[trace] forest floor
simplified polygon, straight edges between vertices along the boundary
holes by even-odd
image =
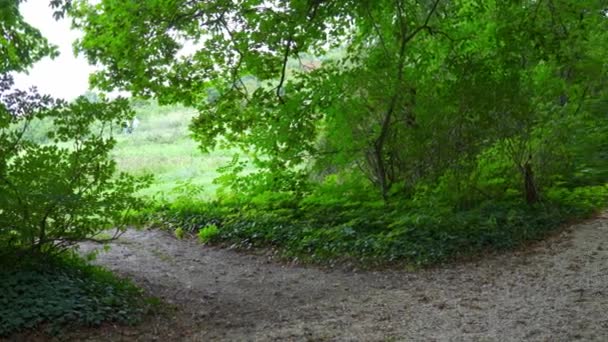
[[[170,308],[149,317],[140,325],[133,327],[105,327],[64,336],[70,339],[101,341],[370,341],[608,341],[608,213],[594,219],[569,227],[547,240],[514,252],[489,255],[474,261],[461,262],[419,271],[363,271],[350,268],[329,269],[280,263],[268,256],[247,254],[229,250],[202,246],[193,240],[178,240],[166,232],[155,230],[130,230],[98,257],[97,262],[134,281],[151,295],[168,302]],[[85,243],[83,250],[91,250],[100,246]]]

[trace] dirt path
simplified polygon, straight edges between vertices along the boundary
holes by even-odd
[[[176,305],[176,311],[171,319],[161,319],[142,328],[111,330],[96,339],[124,340],[247,341],[445,341],[574,341],[608,341],[608,214],[597,219],[572,227],[560,235],[527,251],[489,257],[485,260],[412,273],[403,271],[384,272],[330,271],[307,267],[280,265],[261,256],[247,255],[225,250],[200,246],[194,241],[178,241],[167,233],[159,231],[129,231],[106,253],[99,254],[98,262],[134,280],[152,294]],[[84,250],[97,247],[85,244]]]

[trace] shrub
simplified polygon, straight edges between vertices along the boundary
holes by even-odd
[[[90,102],[84,98],[80,98],[69,104],[39,95],[33,90],[28,93],[11,89],[12,79],[5,77],[0,80],[0,250],[26,249],[39,254],[58,253],[68,248],[79,241],[97,235],[101,230],[123,226],[125,213],[142,205],[141,201],[133,195],[150,181],[147,177],[136,178],[126,174],[116,174],[116,165],[109,155],[115,143],[110,132],[132,115],[125,100]],[[33,120],[43,120],[53,122],[46,134],[52,144],[43,144],[27,139],[26,134]]]
[[[264,205],[205,202],[177,209],[173,206],[161,207],[156,215],[159,222],[176,227],[205,227],[198,232],[199,239],[205,243],[225,243],[242,248],[263,247],[277,248],[285,258],[297,257],[301,261],[321,263],[347,259],[365,264],[383,264],[397,262],[423,266],[452,260],[481,253],[488,250],[504,250],[541,238],[572,218],[587,216],[608,200],[607,188],[597,186],[569,191],[557,189],[548,192],[550,199],[536,206],[530,206],[515,197],[503,200],[486,200],[468,209],[450,205],[449,201],[441,200],[435,191],[419,191],[412,199],[388,204],[352,201],[334,194],[340,201],[324,200],[331,195],[314,193],[297,207],[275,208]]]
[[[208,243],[212,241],[214,239],[219,236],[219,230],[217,226],[215,225],[209,225],[199,230],[198,235],[199,241],[202,243]]]
[[[142,292],[128,281],[115,278],[111,273],[99,267],[89,265],[83,260],[73,255],[69,254],[58,258],[53,258],[41,265],[39,258],[10,264],[6,258],[0,268],[0,337],[6,337],[23,330],[45,325],[48,332],[55,334],[68,325],[97,326],[104,322],[115,322],[123,324],[134,324],[140,320],[145,310]]]

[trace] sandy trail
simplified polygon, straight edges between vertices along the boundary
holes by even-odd
[[[416,272],[324,270],[312,267],[293,266],[277,263],[263,256],[254,256],[223,249],[204,247],[191,240],[177,240],[168,233],[154,230],[142,231],[130,230],[112,245],[111,251],[100,253],[97,262],[123,275],[131,278],[151,294],[175,305],[176,310],[172,318],[162,318],[135,328],[111,329],[90,339],[97,340],[261,341],[596,341],[608,341],[608,214],[598,218],[569,228],[559,235],[524,251],[487,257],[483,260]],[[82,250],[90,250],[99,246],[85,243]]]

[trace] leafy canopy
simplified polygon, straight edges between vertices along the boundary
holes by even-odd
[[[125,89],[137,95],[158,97],[162,103],[183,103],[199,108],[200,114],[192,124],[192,131],[204,150],[222,144],[238,146],[254,155],[257,165],[271,172],[271,179],[281,179],[280,174],[301,173],[313,167],[318,173],[355,172],[368,179],[386,199],[398,193],[411,195],[418,185],[454,173],[454,187],[479,188],[477,167],[481,156],[492,150],[497,158],[507,159],[515,171],[510,178],[532,205],[542,199],[542,188],[553,186],[559,177],[570,177],[582,171],[607,145],[590,142],[587,133],[595,127],[605,127],[607,38],[606,6],[595,0],[532,1],[424,0],[325,1],[321,0],[166,1],[104,0],[95,3],[82,0],[73,2],[74,24],[86,33],[77,45],[90,61],[106,67],[92,78],[94,84],[105,89]],[[301,61],[308,53],[321,62],[311,67]],[[576,154],[583,149],[588,151],[585,163]],[[258,82],[253,86],[244,82],[250,78]]]

